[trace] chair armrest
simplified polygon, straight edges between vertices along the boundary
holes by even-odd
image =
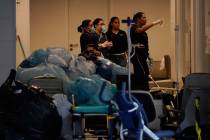
[[[165,106],[166,110],[169,111],[170,111],[181,114],[183,112],[181,110],[175,109],[170,106],[166,105],[168,106]]]

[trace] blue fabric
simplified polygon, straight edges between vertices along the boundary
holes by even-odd
[[[34,51],[27,59],[23,61],[20,65],[22,68],[31,68],[36,66],[42,63],[45,63],[48,57],[48,53],[43,49],[39,49],[39,50]]]
[[[119,111],[121,122],[122,122],[124,127],[130,130],[136,131],[138,128],[138,122],[137,124],[133,122],[138,121],[137,118],[138,120],[137,116],[136,118],[137,112],[132,112],[130,113],[126,111]],[[136,121],[133,121],[134,120]]]
[[[155,134],[159,137],[161,138],[168,137],[172,137],[176,135],[175,131],[171,130],[160,130],[159,132],[158,130]]]
[[[146,126],[147,124],[147,117],[142,104],[133,96],[132,95],[132,100],[138,104],[139,106],[137,110],[133,112],[129,112],[127,111],[133,108],[134,108],[133,102],[131,101],[129,101],[129,95],[126,93],[118,93],[116,97],[116,101],[119,107],[120,113],[119,111],[120,117],[120,118],[122,122],[125,127],[126,128],[132,130],[136,130],[134,131],[138,132],[138,130],[143,128],[141,121],[141,119],[143,119],[145,123]],[[142,116],[144,118],[141,118],[141,114]]]

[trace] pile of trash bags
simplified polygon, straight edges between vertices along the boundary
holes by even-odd
[[[115,84],[115,80],[117,75],[125,75],[128,73],[127,69],[116,64],[111,62],[112,61],[99,57],[98,57],[96,61],[87,60],[84,56],[77,56],[77,57],[72,54],[67,50],[63,48],[50,48],[46,49],[40,49],[35,51],[26,59],[21,63],[17,69],[17,75],[15,79],[27,84],[34,78],[41,76],[53,76],[61,80],[62,80],[64,93],[71,99],[72,95],[74,95],[76,103],[84,105],[100,105],[105,104],[99,100],[99,92],[102,87],[102,83],[105,81],[106,85],[103,92],[103,97],[106,99],[112,99],[117,90],[117,88]]]
[[[67,50],[63,48],[49,48],[47,49],[40,49],[35,51],[18,66],[16,74],[14,79],[14,74],[7,79],[12,79],[13,83],[8,86],[2,86],[0,89],[0,139],[5,140],[61,140],[65,139],[68,140],[72,139],[70,124],[71,116],[69,112],[73,100],[72,97],[74,97],[74,103],[77,105],[105,105],[114,97],[117,92],[117,88],[115,83],[116,75],[127,75],[127,69],[117,65],[106,59],[99,57],[93,61],[82,56],[75,56]],[[30,83],[35,79],[37,80],[38,77],[54,77],[60,81],[62,81],[63,94],[57,94],[50,98],[42,91],[31,88]],[[49,78],[49,84],[51,79]]]

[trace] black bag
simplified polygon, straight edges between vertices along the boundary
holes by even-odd
[[[14,82],[16,71],[12,69],[10,75],[5,82],[0,88],[0,140],[56,140],[60,139],[60,136],[62,124],[62,119],[59,115],[56,107],[53,103],[51,98],[45,95],[45,92],[39,88],[33,86],[29,87],[19,82],[15,81]]]

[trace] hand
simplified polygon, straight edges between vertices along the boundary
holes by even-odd
[[[105,42],[101,44],[102,48],[109,48],[113,46],[112,42],[106,41]]]
[[[113,45],[114,44],[110,41],[108,41],[107,46],[109,48],[111,48]]]
[[[159,25],[157,24],[162,25],[163,24],[163,20],[162,19],[158,19],[160,20],[157,20],[151,23],[154,25]]]
[[[163,24],[163,20],[161,19],[159,23],[159,25],[162,25]]]

